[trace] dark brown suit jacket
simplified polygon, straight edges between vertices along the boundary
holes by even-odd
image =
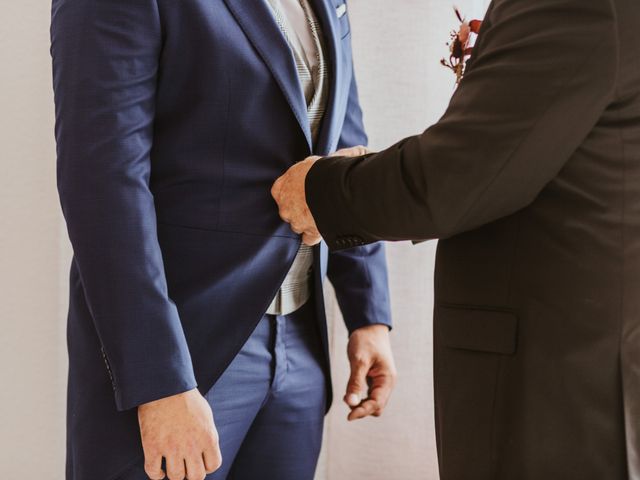
[[[380,240],[419,240],[439,238],[436,273],[435,340],[436,424],[442,480],[597,480],[640,479],[640,39],[640,0],[495,0],[491,6],[469,68],[444,117],[421,135],[411,137],[380,153],[355,159],[334,158],[318,161],[307,179],[307,199],[323,236],[332,248],[344,248]]]

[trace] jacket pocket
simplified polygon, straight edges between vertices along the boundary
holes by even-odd
[[[504,420],[506,387],[505,376],[517,350],[517,333],[518,319],[516,314],[508,311],[462,306],[440,306],[436,309],[435,324],[435,386],[436,420],[441,479],[459,479],[490,480],[495,478],[497,437]]]

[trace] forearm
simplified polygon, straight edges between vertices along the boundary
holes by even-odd
[[[334,288],[339,305],[349,332],[365,326],[381,324],[388,327],[392,327],[385,248],[381,242],[372,245],[329,253],[328,276]]]
[[[483,49],[475,60],[472,68],[462,82],[442,120],[423,134],[409,138],[378,154],[354,159],[331,159],[319,161],[309,172],[306,182],[307,201],[323,236],[332,247],[339,247],[336,240],[345,236],[356,236],[366,243],[378,240],[413,240],[448,237],[480,226],[513,213],[529,205],[562,168],[595,124],[613,97],[617,68],[617,39],[612,8],[608,0],[593,2],[543,0],[535,3],[503,2],[493,10],[493,27],[484,32]]]
[[[169,298],[161,252],[157,236],[154,202],[149,187],[155,106],[155,89],[161,43],[160,21],[155,0],[93,2],[89,0],[54,0],[51,32],[56,113],[56,136],[58,148],[58,188],[77,267],[87,303],[114,380],[117,407],[123,409],[193,388],[195,383],[190,356],[176,307]]]

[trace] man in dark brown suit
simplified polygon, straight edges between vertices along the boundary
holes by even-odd
[[[332,248],[346,248],[380,240],[410,240],[439,239],[436,273],[435,338],[436,424],[442,480],[601,480],[640,479],[640,44],[638,40],[639,0],[495,0],[489,10],[468,70],[443,119],[421,135],[410,137],[382,152],[348,158],[309,159],[295,166],[273,186],[282,216],[312,244],[320,233]]]

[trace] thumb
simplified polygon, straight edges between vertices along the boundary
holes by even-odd
[[[364,393],[366,396],[367,386],[367,376],[369,369],[368,363],[363,361],[356,361],[351,364],[351,372],[347,387],[346,394],[344,400],[351,407],[356,407],[361,403]]]

